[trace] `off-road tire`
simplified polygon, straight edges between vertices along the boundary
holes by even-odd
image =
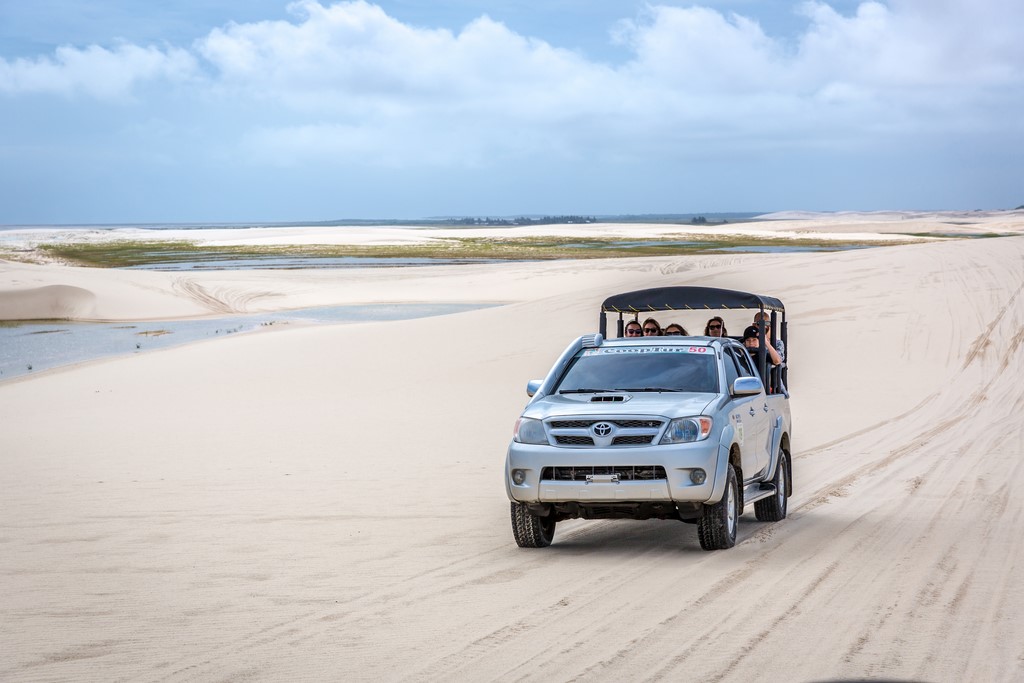
[[[778,462],[775,473],[771,483],[775,488],[775,494],[770,497],[756,501],[754,507],[757,520],[767,522],[776,522],[786,518],[789,492],[787,486],[788,481],[787,474],[789,465],[787,453],[780,449]]]
[[[515,541],[519,547],[532,548],[540,548],[549,546],[553,538],[556,523],[553,514],[546,517],[539,517],[531,514],[525,504],[511,502],[511,522]]]
[[[735,471],[731,463],[727,468],[725,489],[721,500],[716,504],[704,506],[703,514],[698,523],[698,536],[701,547],[705,550],[731,549],[735,544],[738,521],[741,511],[739,507],[739,491]]]

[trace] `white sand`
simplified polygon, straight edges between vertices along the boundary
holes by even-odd
[[[242,272],[179,274],[0,264],[0,313],[61,310],[74,317],[140,319],[379,301],[489,301],[509,305],[430,319],[305,328],[238,336],[0,382],[0,679],[5,680],[799,680],[878,677],[936,681],[1024,680],[1024,237],[919,244],[831,254],[740,255],[355,271]],[[736,549],[701,552],[692,526],[670,522],[565,522],[542,551],[514,547],[501,477],[504,452],[529,379],[542,376],[570,338],[596,328],[598,303],[610,293],[669,284],[700,284],[778,295],[789,311],[795,490],[787,521],[766,525],[744,515]],[[726,318],[734,331],[747,321],[739,315]],[[693,330],[704,318],[677,317]]]

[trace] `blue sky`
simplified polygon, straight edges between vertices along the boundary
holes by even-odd
[[[299,2],[204,0],[92,0],[8,0],[0,4],[0,224],[290,221],[464,215],[673,213],[776,210],[997,209],[1024,205],[1024,4],[1017,0],[891,0],[887,2],[748,0],[656,3],[626,0]]]

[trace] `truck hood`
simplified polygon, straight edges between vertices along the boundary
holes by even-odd
[[[650,415],[659,415],[670,419],[678,417],[704,414],[709,405],[718,399],[718,394],[708,393],[617,392],[613,394],[579,394],[546,396],[528,406],[522,416],[542,420],[552,417],[567,416]],[[624,401],[591,400],[596,397],[612,397],[624,397]]]

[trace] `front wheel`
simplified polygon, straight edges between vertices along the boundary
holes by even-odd
[[[754,505],[756,518],[760,521],[771,522],[780,521],[786,517],[788,504],[787,476],[788,466],[787,454],[784,450],[780,450],[776,471],[771,483],[775,488],[775,494],[770,497],[756,501]]]
[[[716,504],[703,506],[703,514],[698,523],[698,536],[701,546],[705,550],[712,550],[733,548],[736,541],[738,519],[740,514],[737,478],[733,467],[730,463],[727,468],[725,489],[722,499]]]
[[[550,545],[553,538],[556,523],[553,513],[543,517],[538,517],[530,513],[526,505],[521,503],[511,502],[511,522],[515,541],[519,547],[536,548],[546,547]]]

